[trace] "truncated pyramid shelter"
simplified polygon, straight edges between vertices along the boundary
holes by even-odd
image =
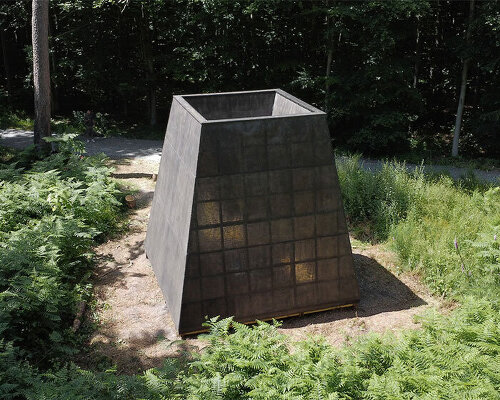
[[[356,303],[359,299],[359,291],[353,268],[353,261],[325,114],[281,90],[177,96],[173,98],[146,239],[146,253],[151,262],[178,331],[182,334],[199,331],[206,316],[234,316],[237,321],[245,322],[295,315]]]

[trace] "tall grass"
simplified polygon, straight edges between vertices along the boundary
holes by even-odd
[[[374,240],[385,241],[397,252],[403,268],[419,271],[430,287],[438,293],[458,298],[468,295],[486,297],[497,303],[500,299],[500,252],[499,248],[500,226],[500,189],[470,184],[470,180],[464,183],[455,182],[448,177],[425,178],[420,168],[409,173],[403,164],[385,163],[380,171],[367,171],[357,157],[350,157],[337,163],[342,195],[347,216],[352,228],[369,226],[368,237]]]
[[[357,228],[361,225],[368,228],[366,234],[368,239],[379,241],[387,240],[391,227],[406,217],[409,210],[414,204],[420,202],[425,184],[425,180],[421,167],[409,173],[406,169],[404,164],[394,163],[383,163],[381,171],[373,172],[364,169],[359,156],[342,158],[337,164],[340,185],[347,218],[352,228]]]

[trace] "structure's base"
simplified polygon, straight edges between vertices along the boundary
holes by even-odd
[[[358,303],[350,303],[352,304],[339,305],[321,309],[307,311],[274,317],[266,318],[259,320],[264,322],[274,320],[279,320],[287,318],[303,316],[304,315],[323,312],[329,311],[337,309],[348,308],[352,307],[355,308],[357,307]],[[179,335],[183,338],[187,336],[190,336],[208,332],[209,328],[199,330],[182,333]],[[254,320],[250,321],[243,322],[237,321],[238,322],[246,325],[255,324],[258,320]]]

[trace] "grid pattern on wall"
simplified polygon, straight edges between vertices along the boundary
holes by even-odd
[[[195,187],[181,313],[180,332],[200,330],[204,316],[235,316],[236,320],[244,322],[315,310],[357,301],[359,296],[333,155],[327,131],[314,126],[310,129],[273,129],[273,123],[267,127],[240,134],[213,126],[211,130],[202,133]]]

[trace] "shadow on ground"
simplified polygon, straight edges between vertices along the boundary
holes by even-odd
[[[88,351],[81,354],[75,360],[79,366],[85,369],[97,370],[116,366],[117,373],[131,375],[141,373],[151,368],[157,368],[162,366],[166,360],[174,358],[184,362],[192,358],[193,352],[199,351],[199,348],[188,341],[182,340],[171,341],[164,338],[170,333],[161,329],[153,332],[144,332],[140,335],[130,339],[125,343],[116,342],[117,332],[111,331],[106,335],[102,337],[100,342],[88,348]],[[149,354],[145,356],[146,351],[151,347],[155,347],[158,354],[156,355]]]
[[[133,192],[137,202],[136,208],[130,211],[129,230],[122,236],[102,244],[97,250],[99,258],[94,281],[95,294],[97,306],[93,313],[97,327],[89,343],[89,350],[80,362],[94,368],[99,365],[116,365],[120,373],[134,373],[162,365],[165,359],[172,357],[182,358],[189,352],[199,351],[205,344],[192,336],[184,341],[180,341],[151,267],[144,252],[144,242],[150,207],[155,185],[150,175],[158,172],[158,165],[149,161],[120,159],[109,162],[115,169],[115,178]],[[355,268],[361,291],[361,300],[357,309],[346,309],[314,314],[283,320],[282,333],[286,333],[293,341],[306,339],[308,335],[322,335],[333,345],[340,345],[346,341],[346,336],[355,337],[368,332],[396,331],[416,327],[414,316],[425,309],[427,303],[433,304],[432,297],[418,287],[418,279],[403,275],[400,280],[382,265],[391,266],[390,256],[385,262],[385,253],[374,246],[369,250],[360,250],[354,254]]]
[[[153,273],[146,259],[144,248],[144,232],[128,233],[128,241],[106,242],[105,252],[101,252],[97,258],[98,266],[94,280],[94,291],[98,306],[95,315],[99,318],[93,322],[98,326],[93,334],[87,354],[80,356],[79,364],[91,368],[102,366],[116,365],[119,373],[134,374],[153,367],[159,367],[167,357],[185,358],[194,348],[189,342],[178,341],[178,337]]]
[[[119,179],[137,179],[142,178],[151,179],[152,175],[153,174],[143,173],[113,173],[110,175],[114,178]]]
[[[100,265],[94,278],[94,281],[97,288],[105,286],[113,286],[118,285],[126,289],[126,274],[131,275],[126,269],[125,267],[129,267],[140,257],[145,253],[143,240],[139,240],[132,244],[127,244],[127,246],[118,248],[124,257],[122,260],[118,260],[111,254],[100,254],[95,257],[96,263]],[[144,276],[145,274],[134,273],[136,277]],[[97,293],[98,297],[101,293]]]
[[[360,301],[357,307],[353,307],[306,315],[299,317],[295,317],[283,320],[282,329],[291,329],[319,323],[325,323],[349,318],[364,317],[368,317],[377,314],[405,310],[428,304],[424,300],[417,295],[407,286],[383,266],[373,259],[361,254],[353,254],[356,274],[360,288]]]
[[[121,252],[122,262],[113,262],[115,269],[108,272],[104,267],[95,286],[102,288],[112,287],[123,290],[123,294],[130,297],[122,309],[115,308],[115,312],[127,314],[121,323],[107,325],[107,329],[101,330],[98,342],[94,343],[92,350],[83,362],[98,364],[115,364],[120,373],[132,374],[154,367],[160,367],[168,357],[186,360],[191,352],[197,352],[204,346],[194,335],[185,340],[179,340],[161,297],[155,302],[144,304],[138,299],[140,295],[136,290],[152,290],[151,284],[156,285],[156,280],[148,274],[129,266],[129,261],[133,264],[144,259],[143,240],[133,240]],[[404,321],[411,318],[406,315],[407,311],[428,304],[421,297],[374,259],[361,254],[354,254],[355,268],[360,287],[361,299],[357,309],[341,309],[282,320],[281,332],[286,333],[299,340],[304,339],[307,334],[333,335],[330,342],[341,343],[346,332],[353,336],[370,330],[366,317],[379,315],[384,324],[398,326],[404,319],[390,322],[391,318],[401,313],[405,314]],[[298,330],[303,330],[304,335],[297,336]],[[124,326],[129,324],[129,328],[124,330]],[[107,261],[103,258],[103,265]]]

